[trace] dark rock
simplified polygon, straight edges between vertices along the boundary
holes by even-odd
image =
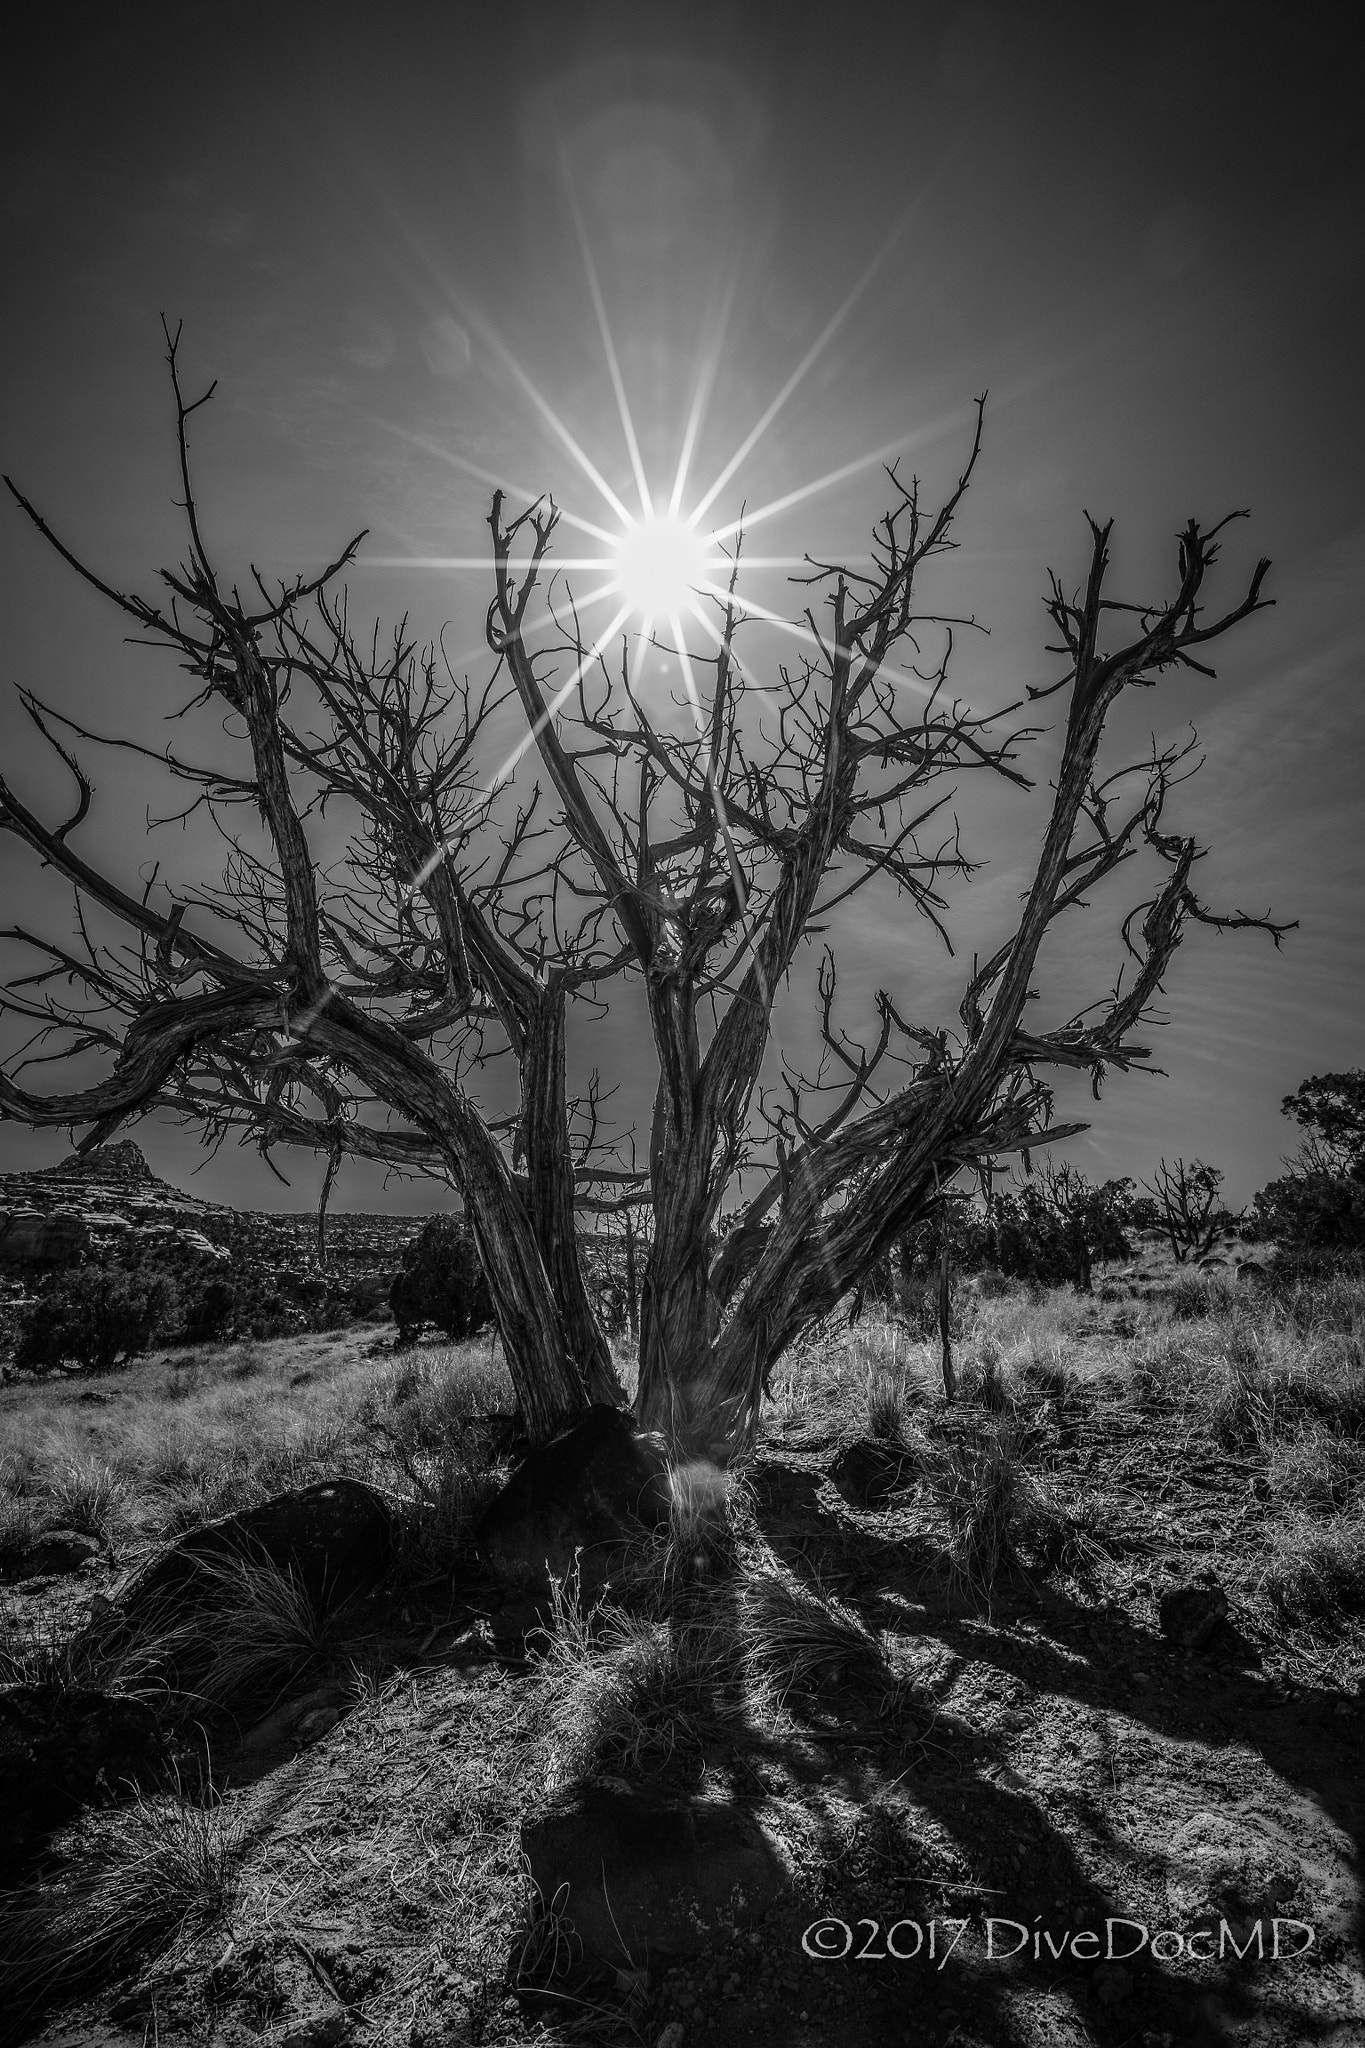
[[[1221,1587],[1212,1584],[1177,1586],[1162,1594],[1159,1604],[1159,1616],[1162,1632],[1170,1640],[1187,1649],[1197,1649],[1206,1644],[1229,1613],[1227,1597]]]
[[[596,1591],[604,1582],[621,1543],[669,1518],[670,1496],[666,1450],[661,1438],[639,1432],[628,1412],[597,1404],[569,1429],[526,1455],[478,1526],[478,1545],[489,1566],[503,1579],[536,1593],[548,1591],[549,1578],[563,1579],[573,1571],[577,1556],[582,1591]]]
[[[116,1797],[124,1788],[154,1779],[164,1763],[164,1748],[155,1716],[145,1702],[102,1692],[49,1684],[15,1686],[0,1692],[0,1809],[7,1821],[0,1835],[0,1871],[18,1864],[26,1850],[37,1840],[72,1817],[82,1806]]]
[[[1113,2005],[1119,2004],[1130,1996],[1132,1989],[1132,1976],[1130,1971],[1120,1962],[1106,1961],[1098,1966],[1092,1976],[1092,1987],[1094,1995],[1102,2004]]]
[[[1239,1281],[1262,1282],[1266,1280],[1267,1272],[1265,1265],[1254,1259],[1246,1259],[1237,1266],[1237,1277]]]
[[[792,1871],[774,1829],[776,1808],[740,1806],[720,1800],[670,1797],[659,1791],[613,1781],[590,1783],[522,1827],[522,1844],[541,1897],[570,1921],[586,1953],[618,1965],[646,1966],[660,1956],[709,1954],[732,1928],[753,1925],[791,1889]]]
[[[333,1605],[373,1585],[387,1568],[392,1521],[391,1507],[379,1491],[352,1478],[338,1477],[292,1490],[189,1531],[143,1566],[120,1592],[118,1605],[128,1617],[154,1604],[192,1594],[202,1567],[236,1557],[263,1558],[292,1573],[315,1599]]]
[[[869,1508],[879,1506],[897,1492],[913,1483],[916,1473],[914,1457],[904,1448],[883,1440],[867,1438],[857,1440],[843,1447],[828,1469],[828,1476],[844,1499],[856,1506]]]
[[[46,1576],[70,1575],[91,1561],[100,1559],[104,1554],[103,1546],[98,1539],[84,1533],[62,1529],[45,1532],[6,1567],[0,1567],[0,1577],[11,1582]]]

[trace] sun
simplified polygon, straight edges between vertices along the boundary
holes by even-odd
[[[652,516],[630,526],[613,548],[613,563],[622,600],[646,621],[671,617],[695,608],[697,590],[708,583],[708,565],[700,536],[687,524],[672,515]]]

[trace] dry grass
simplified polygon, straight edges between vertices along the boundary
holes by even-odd
[[[37,1538],[42,1525],[37,1505],[30,1496],[0,1494],[0,1575],[19,1560]]]
[[[168,1597],[158,1614],[140,1623],[137,1630],[154,1665],[173,1673],[184,1708],[203,1707],[250,1713],[266,1712],[289,1690],[317,1682],[335,1667],[348,1640],[336,1606],[316,1597],[297,1575],[263,1556],[249,1554],[201,1560],[197,1562],[191,1599]]]
[[[1020,1349],[1019,1366],[1025,1383],[1037,1394],[1061,1407],[1076,1398],[1078,1391],[1077,1377],[1069,1358],[1065,1342],[1059,1339],[1043,1345],[1031,1336]]]
[[[1021,1540],[1030,1524],[1038,1491],[1022,1464],[1019,1442],[1012,1428],[998,1421],[939,1445],[926,1473],[930,1497],[943,1527],[946,1554],[953,1580],[971,1595],[989,1597],[998,1578],[1022,1565]]]
[[[473,1687],[432,1666],[395,1674],[284,1574],[227,1568],[213,1591],[213,1642],[166,1611],[150,1641],[122,1638],[107,1622],[76,1643],[30,1644],[25,1669],[153,1697],[160,1684],[168,1720],[215,1706],[257,1711],[287,1689],[354,1666],[342,1771],[367,1772],[382,1812],[389,1754],[414,1738],[419,1702],[444,1684],[439,1758],[408,1861],[385,1860],[377,1886],[387,1899],[394,1869],[409,1868],[413,1910],[436,1900],[445,1950],[496,1990],[535,1999],[536,2039],[611,2040],[621,2013],[594,2003],[555,1901],[533,1901],[519,1932],[518,1820],[545,1789],[593,1772],[689,1784],[753,1768],[766,1784],[832,1734],[838,1770],[903,1693],[895,1669],[928,1683],[940,1583],[905,1627],[865,1583],[866,1521],[823,1496],[798,1533],[835,1571],[850,1560],[845,1600],[797,1574],[797,1488],[767,1525],[788,1566],[766,1547],[742,1486],[701,1462],[674,1471],[670,1522],[639,1545],[604,1607],[587,1616],[567,1585],[529,1672],[487,1666]],[[1204,1288],[1195,1314],[1163,1302],[1006,1294],[959,1300],[957,1341],[969,1400],[945,1410],[937,1394],[937,1353],[873,1313],[779,1365],[771,1426],[800,1423],[791,1451],[816,1478],[849,1428],[916,1446],[923,1505],[940,1532],[953,1592],[982,1603],[1010,1572],[1105,1570],[1099,1630],[1095,1674],[1123,1650],[1123,1606],[1146,1563],[1151,1472],[1162,1467],[1163,1517],[1208,1505],[1237,1538],[1210,1555],[1234,1602],[1254,1611],[1258,1589],[1279,1614],[1274,1657],[1365,1612],[1365,1539],[1358,1528],[1365,1458],[1361,1295],[1340,1290],[1320,1314],[1246,1289],[1230,1303]],[[84,1408],[71,1391],[31,1387],[39,1437],[18,1436],[18,1409],[0,1389],[0,1424],[15,1432],[0,1478],[0,1535],[50,1522],[62,1469],[97,1457],[129,1495],[119,1512],[151,1534],[327,1469],[352,1471],[405,1493],[398,1535],[402,1586],[455,1568],[490,1486],[509,1389],[488,1343],[383,1354],[360,1347],[242,1346],[221,1383],[208,1386],[199,1364],[146,1372],[142,1392]],[[138,1954],[127,1924],[140,1877],[109,1881],[111,1934],[97,1947],[95,1873],[84,1894],[73,1879],[19,1904],[16,1991],[41,2004],[64,1971],[63,1991],[104,1983]],[[154,1948],[226,1895],[208,1870],[164,1888],[138,1916]],[[1110,1517],[1112,1552],[1101,1557],[1077,1485],[1092,1485]],[[1118,1382],[1135,1359],[1149,1413],[1137,1412]],[[1057,1728],[1068,1709],[1040,1693],[1035,1711]],[[137,1867],[143,1841],[133,1820],[120,1855]],[[908,1510],[897,1502],[877,1540],[893,1542]],[[316,1884],[361,1886],[325,1860]],[[890,1777],[904,1768],[903,1742],[880,1756]],[[405,2039],[412,2007],[382,2017]],[[1115,1693],[1115,1714],[1157,1711]],[[332,1755],[312,1766],[315,1787],[339,1767]],[[961,1783],[970,1798],[975,1768],[964,1750]],[[1123,1561],[1123,1532],[1145,1562]],[[182,1693],[165,1698],[167,1666]]]
[[[1024,1390],[1016,1374],[1003,1362],[999,1349],[993,1340],[987,1337],[967,1363],[961,1380],[961,1393],[965,1399],[973,1401],[993,1416],[1011,1419],[1018,1417],[1025,1404]]]
[[[1287,1620],[1331,1628],[1344,1617],[1365,1614],[1365,1528],[1358,1515],[1342,1516],[1326,1524],[1306,1518],[1280,1526],[1274,1533],[1272,1558],[1265,1575],[1264,1590],[1279,1614]]]
[[[109,1543],[125,1514],[128,1500],[128,1485],[106,1460],[92,1456],[62,1464],[47,1482],[48,1511],[53,1526],[71,1529]]]
[[[1320,1425],[1311,1424],[1295,1436],[1277,1441],[1271,1449],[1268,1472],[1270,1491],[1273,1497],[1318,1514],[1333,1514],[1365,1496],[1365,1442],[1355,1437],[1343,1437]]]
[[[136,1799],[129,1805],[87,1818],[62,1875],[0,1897],[0,2038],[18,2041],[43,2009],[109,1983],[190,1929],[218,1921],[232,1904],[242,1847],[239,1831],[220,1809],[207,1809],[176,1798]]]
[[[607,1604],[585,1614],[574,1579],[554,1585],[552,1626],[539,1669],[539,1698],[546,1718],[547,1778],[553,1786],[596,1772],[656,1778],[674,1766],[693,1771],[703,1755],[705,1735],[719,1724],[743,1724],[748,1711],[734,1628],[725,1609],[660,1619]]]
[[[0,1500],[31,1499],[40,1525],[88,1527],[94,1535],[169,1536],[283,1490],[344,1471],[392,1486],[402,1469],[368,1430],[369,1420],[384,1415],[407,1444],[447,1445],[476,1417],[511,1413],[511,1388],[500,1356],[485,1339],[457,1346],[428,1346],[377,1361],[374,1333],[365,1328],[280,1341],[212,1347],[145,1360],[101,1381],[94,1402],[80,1380],[0,1387]]]
[[[451,1572],[468,1553],[476,1523],[497,1492],[508,1468],[504,1464],[487,1462],[459,1443],[441,1450],[404,1454],[400,1462],[415,1491],[400,1497],[392,1538],[395,1576],[404,1584],[422,1583]]]
[[[895,1443],[904,1441],[909,1414],[905,1379],[879,1367],[869,1374],[865,1398],[866,1423],[868,1435],[874,1439]]]
[[[800,1584],[774,1569],[757,1571],[742,1587],[738,1606],[739,1636],[748,1669],[769,1684],[779,1705],[793,1688],[803,1690],[850,1680],[887,1689],[892,1683],[880,1646],[864,1625],[821,1588]]]

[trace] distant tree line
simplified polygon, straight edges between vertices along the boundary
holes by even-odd
[[[1003,1188],[987,1175],[988,1190],[980,1200],[953,1191],[878,1264],[853,1299],[855,1314],[868,1299],[896,1309],[927,1335],[936,1325],[944,1260],[952,1272],[1047,1287],[1091,1288],[1095,1265],[1130,1254],[1135,1233],[1159,1231],[1181,1265],[1207,1255],[1221,1233],[1234,1228],[1274,1246],[1268,1275],[1273,1286],[1365,1264],[1365,1069],[1307,1077],[1281,1108],[1306,1134],[1282,1175],[1255,1194],[1249,1214],[1235,1215],[1222,1203],[1223,1172],[1199,1159],[1162,1161],[1148,1184],[1124,1177],[1094,1184],[1073,1164],[1049,1165]],[[20,1320],[14,1365],[38,1373],[73,1363],[90,1372],[107,1372],[157,1344],[195,1345],[339,1326],[354,1319],[358,1305],[321,1271],[215,1272],[150,1264],[86,1261],[45,1279]],[[407,1247],[388,1300],[401,1344],[431,1327],[456,1342],[493,1322],[493,1303],[472,1233],[461,1215],[442,1213],[429,1218]],[[649,1239],[634,1226],[586,1239],[599,1316],[616,1335],[632,1334],[650,1254]],[[737,1219],[721,1219],[718,1242],[740,1226]]]

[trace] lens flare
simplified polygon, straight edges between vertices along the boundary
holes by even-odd
[[[614,564],[622,598],[646,620],[694,609],[696,590],[710,579],[702,540],[684,521],[665,515],[631,525],[615,546]]]

